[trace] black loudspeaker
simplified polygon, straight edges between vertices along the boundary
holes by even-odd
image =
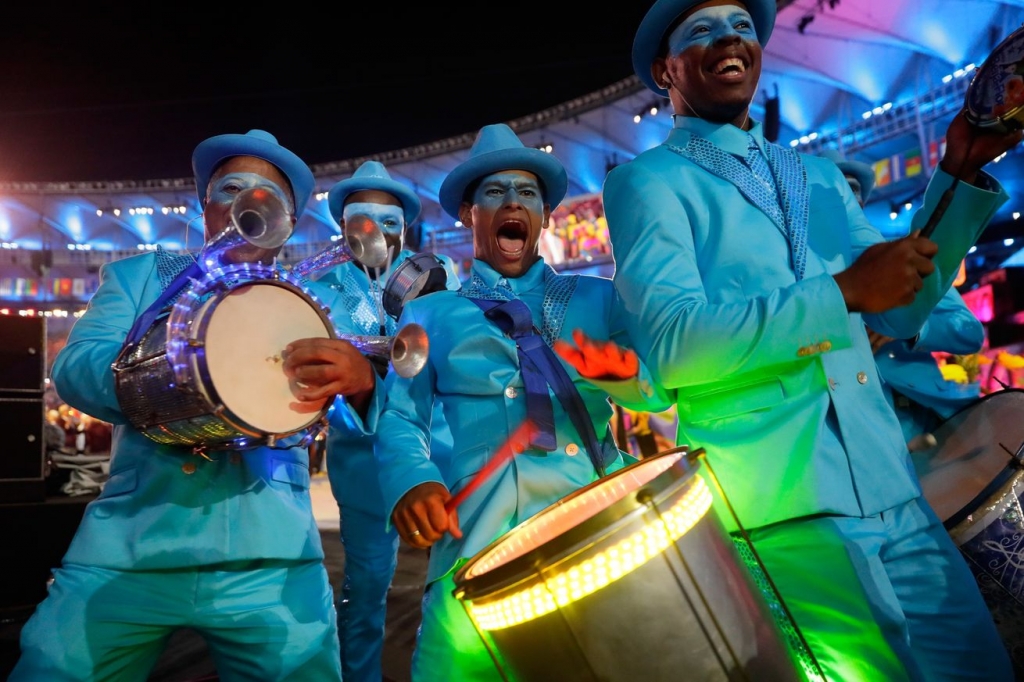
[[[777,141],[780,131],[781,122],[780,105],[777,85],[776,84],[774,96],[769,97],[765,92],[764,109],[763,134],[766,140],[773,142]]]
[[[0,431],[3,435],[5,446],[0,452],[0,503],[12,502],[41,501],[46,498],[45,467],[45,446],[43,434],[44,405],[41,393],[38,397],[0,398]]]
[[[39,392],[43,390],[46,348],[46,329],[45,318],[0,315],[0,394],[15,391],[26,391]]]
[[[45,471],[45,445],[43,436],[44,410],[43,392],[45,367],[46,333],[45,317],[0,316],[0,431],[3,435],[5,447],[0,450],[0,503],[12,502],[41,501],[46,498]]]

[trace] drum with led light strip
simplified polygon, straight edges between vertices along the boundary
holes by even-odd
[[[245,264],[212,270],[205,279],[193,282],[177,300],[170,314],[155,322],[138,343],[126,347],[113,366],[117,398],[128,421],[152,440],[162,444],[212,448],[231,446],[236,449],[276,443],[279,439],[307,431],[327,413],[328,400],[301,406],[295,397],[296,384],[283,373],[283,352],[288,343],[303,338],[336,338],[336,333],[322,306],[298,280],[262,264]]]
[[[477,554],[455,574],[455,592],[489,648],[504,679],[520,681],[618,681],[684,679],[705,680],[771,680],[779,682],[804,679],[786,645],[772,610],[741,561],[733,542],[712,508],[712,492],[701,474],[699,462],[688,459],[686,446],[642,459],[571,494],[527,520]]]

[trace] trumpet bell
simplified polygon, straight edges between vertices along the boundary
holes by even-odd
[[[391,350],[391,363],[398,375],[404,378],[409,378],[419,373],[425,365],[429,354],[429,341],[425,329],[416,323],[408,323],[396,334]]]
[[[313,277],[332,267],[355,259],[367,267],[376,268],[385,264],[389,255],[384,234],[374,221],[367,218],[363,220],[354,219],[345,222],[342,238],[331,246],[295,264],[290,270],[292,274],[305,277]]]
[[[203,250],[207,258],[213,257],[222,264],[231,263],[263,261],[273,257],[291,235],[293,228],[292,217],[287,207],[280,197],[265,188],[258,187],[244,190],[235,197],[229,209],[229,225],[209,240]]]
[[[410,323],[403,326],[394,337],[380,336],[367,336],[344,334],[338,334],[338,338],[349,342],[364,354],[388,359],[395,372],[403,378],[409,378],[419,373],[426,364],[429,353],[429,340],[424,328],[416,323]]]

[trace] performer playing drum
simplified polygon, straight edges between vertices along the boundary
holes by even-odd
[[[79,410],[114,424],[110,476],[100,496],[91,502],[44,601],[21,631],[22,656],[9,679],[20,682],[54,679],[145,680],[173,631],[188,627],[205,637],[222,679],[341,679],[333,594],[310,501],[307,450],[303,447],[213,448],[199,455],[190,447],[160,444],[131,426],[116,395],[112,366],[138,319],[155,304],[159,313],[179,292],[168,289],[180,273],[190,268],[200,277],[205,271],[191,256],[175,256],[160,250],[106,264],[101,271],[101,285],[55,360],[52,378],[59,397]],[[234,198],[249,189],[274,195],[286,207],[287,221],[291,225],[307,204],[315,181],[302,161],[263,130],[208,138],[195,148],[193,166],[208,240],[228,227]],[[345,395],[352,429],[360,429],[363,412],[376,394],[376,376],[368,360],[350,342],[322,339],[333,351],[331,364],[301,365],[302,356],[283,359],[284,372],[310,388],[296,388],[296,399],[322,400],[335,392]],[[231,342],[242,348],[252,342],[240,329]],[[168,385],[164,393],[173,401],[178,388]],[[341,317],[334,324],[354,332]]]

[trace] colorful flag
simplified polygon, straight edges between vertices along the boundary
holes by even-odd
[[[913,149],[905,154],[905,173],[908,178],[920,175],[923,171],[921,149]]]
[[[875,187],[881,187],[890,183],[891,179],[888,159],[884,159],[873,164],[875,176]]]

